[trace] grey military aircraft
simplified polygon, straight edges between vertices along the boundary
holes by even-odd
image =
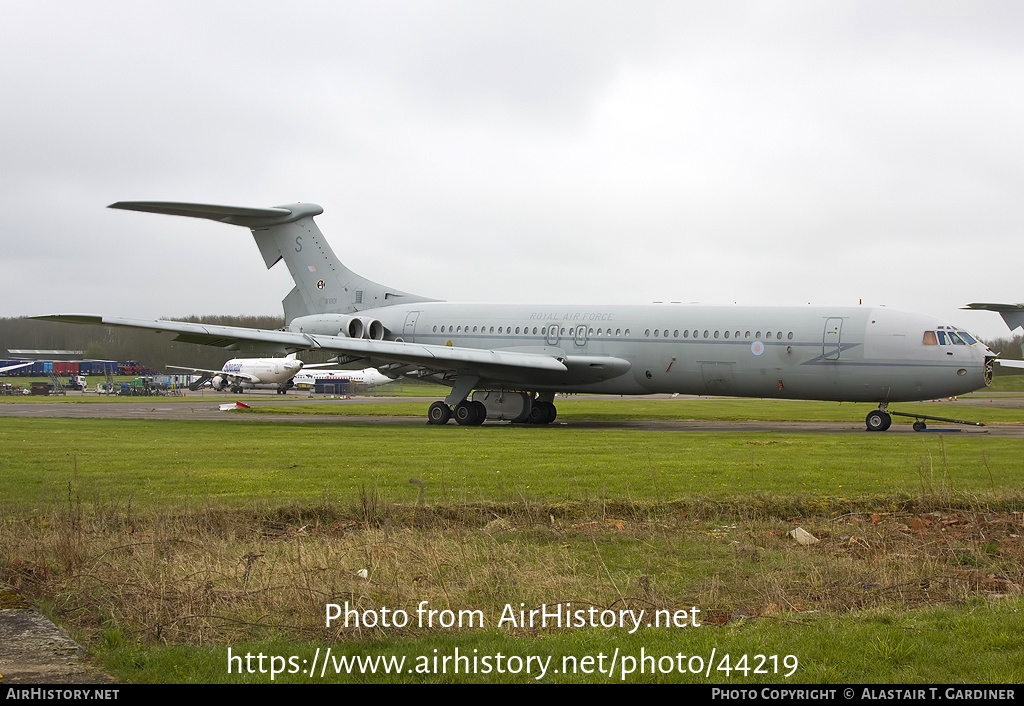
[[[948,397],[983,388],[991,382],[994,353],[964,329],[930,316],[880,307],[732,307],[689,305],[511,305],[444,302],[402,291],[356,275],[338,260],[313,219],[324,211],[316,204],[293,204],[268,209],[169,202],[117,202],[112,208],[209,219],[250,229],[268,269],[283,259],[296,285],[283,301],[286,329],[264,330],[160,320],[153,321],[84,314],[57,314],[37,318],[78,323],[139,328],[175,334],[176,340],[265,355],[318,349],[333,352],[341,364],[359,361],[390,376],[432,380],[452,387],[449,396],[431,404],[426,416],[431,424],[446,424],[452,416],[461,425],[478,425],[489,419],[546,425],[556,418],[555,393],[596,393],[626,395],[668,393],[877,403],[866,419],[867,430],[883,431],[892,424],[888,404]]]

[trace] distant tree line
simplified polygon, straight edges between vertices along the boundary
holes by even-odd
[[[162,373],[167,364],[213,369],[218,369],[229,359],[239,354],[216,347],[172,341],[175,334],[167,333],[158,334],[144,330],[98,326],[91,326],[16,318],[0,318],[0,356],[7,357],[8,349],[57,350],[82,350],[82,359],[136,360]],[[282,316],[260,316],[194,315],[175,319],[189,322],[269,329],[279,329],[285,324]]]
[[[1010,337],[991,340],[985,342],[991,349],[1005,359],[1023,359],[1021,347],[1024,342],[1024,335],[1015,335]]]

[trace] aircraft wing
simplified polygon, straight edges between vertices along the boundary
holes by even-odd
[[[176,333],[174,340],[182,342],[228,348],[246,341],[253,341],[301,350],[310,349],[310,345],[293,345],[296,334],[286,332],[225,326],[221,326],[164,320],[153,321],[116,317],[109,317],[85,314],[71,314],[67,315],[47,315],[28,318],[72,323],[146,329],[159,333],[167,332]]]
[[[565,361],[549,354],[513,351],[490,350],[344,337],[162,320],[144,320],[83,314],[58,314],[32,317],[39,320],[145,329],[160,333],[167,332],[176,334],[174,340],[230,348],[246,342],[272,346],[287,352],[302,350],[324,350],[376,362],[374,367],[390,363],[404,363],[437,372],[450,371],[482,378],[515,381],[528,379],[540,372],[557,375],[571,371]],[[620,359],[581,358],[570,362],[575,373],[590,371],[606,377],[624,373],[629,367],[628,362]]]

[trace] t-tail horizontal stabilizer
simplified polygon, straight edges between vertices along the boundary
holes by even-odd
[[[319,215],[324,211],[318,204],[297,204],[268,208],[256,208],[177,202],[137,201],[124,201],[111,204],[110,208],[206,219],[256,229],[296,221],[304,217]]]
[[[965,306],[964,309],[975,310],[984,310],[993,311],[999,313],[1010,330],[1012,332],[1020,327],[1024,327],[1024,304],[980,303],[972,303]]]

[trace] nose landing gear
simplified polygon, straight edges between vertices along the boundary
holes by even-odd
[[[885,405],[880,405],[879,409],[871,411],[867,416],[866,420],[867,431],[886,431],[890,427],[892,422],[891,415],[885,411]]]
[[[869,412],[865,420],[868,431],[886,431],[891,425],[893,416],[909,417],[915,419],[912,426],[915,432],[927,431],[926,420],[973,426],[985,426],[984,423],[941,417],[901,412],[886,412],[886,403],[881,403],[879,409]]]

